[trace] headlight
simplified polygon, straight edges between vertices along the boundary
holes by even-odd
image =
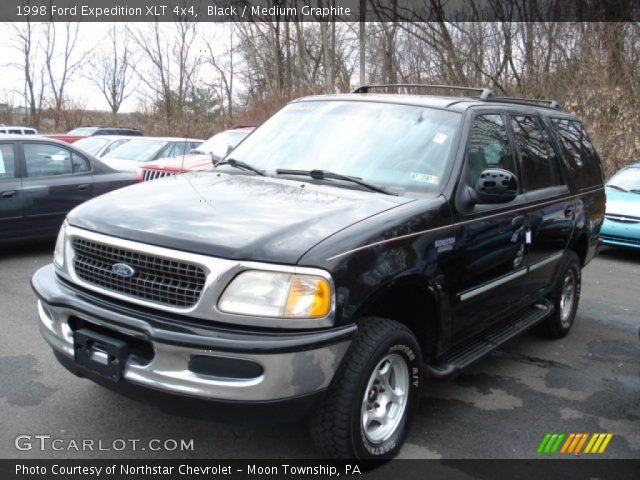
[[[60,229],[58,234],[54,251],[53,262],[58,268],[62,268],[64,264],[64,252],[66,236],[66,220]]]
[[[332,294],[330,285],[327,279],[319,276],[253,270],[243,272],[236,277],[225,290],[219,302],[218,307],[222,312],[249,315],[286,318],[318,318],[326,316],[330,310],[332,302]]]

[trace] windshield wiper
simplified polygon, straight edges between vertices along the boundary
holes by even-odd
[[[206,154],[209,152],[201,151],[203,150],[194,149],[188,152],[191,154]]]
[[[329,171],[316,169],[311,170],[276,169],[276,173],[279,175],[292,175],[309,176],[314,179],[320,180],[331,179],[351,182],[366,188],[372,191],[389,195],[397,195],[381,187],[364,181],[359,178],[350,176],[343,175]]]
[[[264,171],[252,166],[245,162],[239,160],[233,159],[229,159],[216,163],[215,163],[214,167],[218,167],[224,165],[229,165],[233,167],[253,172],[261,176],[266,176],[266,173]]]
[[[611,184],[607,184],[606,186],[623,192],[627,192],[627,190],[619,186]]]

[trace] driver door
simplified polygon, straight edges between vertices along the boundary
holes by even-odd
[[[478,204],[465,208],[456,208],[455,223],[456,249],[458,253],[456,271],[452,273],[453,293],[454,338],[469,338],[493,325],[502,321],[521,306],[526,286],[525,236],[523,231],[526,196],[521,191],[513,201],[503,204],[482,205]],[[519,179],[519,173],[512,143],[510,139],[504,115],[497,113],[480,113],[472,119],[465,155],[465,163],[458,188],[458,193],[474,186],[479,175],[485,168],[499,168],[510,171]]]

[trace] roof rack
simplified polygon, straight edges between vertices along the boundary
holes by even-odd
[[[380,90],[389,88],[408,89],[439,89],[456,90],[466,92],[477,92],[480,94],[478,98],[483,101],[492,101],[517,104],[530,105],[538,105],[558,110],[562,109],[560,104],[555,100],[546,100],[512,97],[499,97],[495,96],[492,90],[487,88],[464,87],[447,85],[415,84],[374,84],[370,85],[364,85],[359,87],[351,93],[367,94],[372,90]]]
[[[494,97],[489,100],[508,103],[523,104],[529,104],[545,106],[552,109],[561,110],[562,108],[559,102],[555,100],[546,100],[525,98],[513,97]]]
[[[397,88],[418,89],[443,89],[464,91],[471,92],[479,92],[480,94],[479,98],[482,100],[486,100],[494,96],[493,92],[487,88],[483,88],[465,87],[445,85],[419,84],[374,84],[370,85],[364,85],[357,88],[353,93],[369,93],[370,90],[375,89]]]

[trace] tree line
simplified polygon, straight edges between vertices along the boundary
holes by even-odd
[[[271,22],[220,24],[186,22],[139,24],[113,24],[98,46],[84,45],[82,30],[87,26],[76,23],[26,23],[12,24],[11,41],[16,53],[12,63],[23,79],[22,95],[29,123],[37,128],[47,115],[56,130],[71,126],[83,106],[72,86],[81,75],[95,84],[116,120],[126,99],[135,98],[140,121],[162,134],[183,134],[187,129],[208,134],[235,123],[259,123],[288,100],[304,94],[346,92],[363,83],[418,83],[489,87],[498,95],[558,99],[565,109],[582,117],[603,157],[607,174],[627,163],[640,159],[639,109],[640,65],[640,24],[632,22],[448,22],[443,19],[427,22],[403,21],[400,14],[389,22],[389,12],[374,11],[369,14],[379,15],[379,21],[356,22],[310,23],[294,18],[274,18]]]

